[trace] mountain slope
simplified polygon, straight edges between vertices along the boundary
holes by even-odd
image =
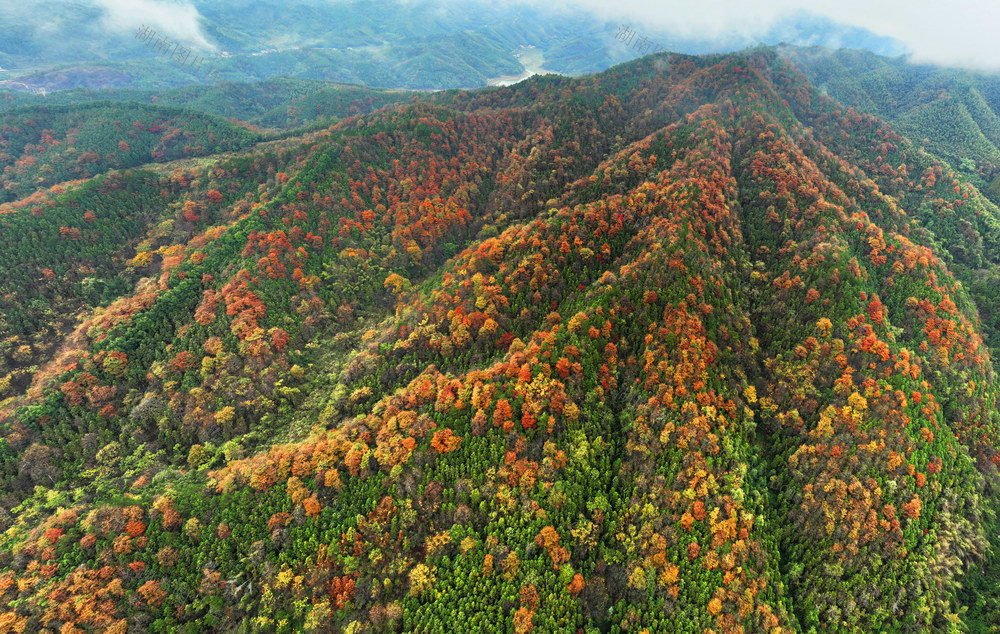
[[[97,102],[84,105],[23,108],[0,114],[0,161],[5,165],[0,182],[0,203],[24,197],[37,190],[66,180],[88,178],[115,168],[133,167],[141,164],[243,149],[264,136],[214,116],[188,110],[135,104],[125,105],[108,102]]]
[[[781,47],[781,53],[803,71],[811,81],[843,104],[874,114],[892,123],[897,130],[964,173],[995,202],[1000,201],[1000,181],[996,180],[1000,164],[1000,82],[995,74],[907,63],[903,58],[886,58],[864,51],[843,50],[833,51],[819,47],[804,48]]]
[[[335,119],[373,110],[391,103],[411,100],[412,93],[401,91],[382,91],[327,82],[279,77],[253,84],[229,84],[217,86],[195,85],[160,91],[128,89],[94,91],[90,90],[67,90],[44,96],[8,93],[0,96],[7,103],[0,103],[0,110],[36,105],[78,105],[94,101],[125,101],[194,110],[230,119],[235,119],[266,128],[290,129],[309,124],[320,118],[328,118],[327,127]]]
[[[127,175],[139,197],[160,196],[158,225],[126,253],[137,287],[82,318],[57,353],[13,381],[3,412],[4,533],[0,538],[0,621],[5,627],[281,631],[566,631],[925,631],[999,622],[990,602],[968,606],[962,582],[996,598],[987,552],[996,503],[997,384],[980,312],[991,299],[976,276],[993,275],[998,208],[969,183],[874,117],[847,110],[819,93],[772,51],[728,56],[654,56],[584,78],[542,77],[504,89],[445,93],[338,123],[322,134],[173,176],[170,188],[141,172]],[[53,193],[52,208],[72,207],[74,191]]]

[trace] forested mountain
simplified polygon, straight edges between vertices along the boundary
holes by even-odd
[[[0,384],[0,631],[633,632],[983,631],[1000,625],[997,579],[998,438],[995,285],[1000,248],[1000,211],[971,178],[907,139],[887,122],[828,98],[774,50],[699,57],[660,54],[581,78],[537,77],[507,88],[438,93],[340,120],[327,129],[192,164],[121,170],[32,193],[0,207],[0,271],[4,273]]]
[[[842,103],[876,115],[891,122],[898,131],[950,163],[954,169],[960,170],[996,202],[1000,201],[1000,120],[1000,76],[990,73],[912,64],[901,58],[882,57],[865,51],[843,49],[837,51],[821,48],[782,47],[781,52],[806,74],[813,83]]]
[[[90,104],[28,107],[0,114],[0,165],[4,166],[0,181],[0,203],[26,196],[39,188],[74,179],[85,179],[115,168],[127,168],[151,162],[161,162],[186,157],[194,157],[245,148],[262,139],[262,135],[217,117],[180,109],[132,104],[126,106],[109,102],[98,102]]]
[[[97,101],[126,101],[188,109],[249,123],[263,128],[287,130],[310,124],[321,118],[331,124],[334,119],[371,111],[394,102],[409,101],[413,96],[413,92],[372,89],[323,81],[279,77],[256,83],[236,83],[184,86],[163,91],[131,89],[83,90],[68,90],[43,96],[24,93],[0,93],[0,112],[31,106],[75,105]]]

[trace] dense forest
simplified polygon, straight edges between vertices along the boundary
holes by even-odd
[[[26,197],[38,190],[64,181],[86,179],[113,169],[242,149],[263,138],[259,133],[221,118],[177,108],[118,104],[111,102],[95,102],[90,104],[27,107],[0,114],[0,165],[4,166],[0,180],[0,203]]]
[[[324,111],[331,124],[281,139],[208,115],[125,102],[84,106],[7,112],[0,137],[6,195],[0,217],[0,632],[155,632],[859,632],[990,631],[1000,627],[998,391],[1000,211],[975,174],[874,114],[835,102],[776,50],[710,56],[654,55],[584,77],[539,76],[506,88],[434,93],[403,100],[380,93],[341,99]],[[98,156],[90,173],[77,173],[69,147]]]
[[[864,51],[790,47],[782,47],[782,54],[792,61],[816,85],[843,104],[874,114],[888,121],[902,134],[946,161],[956,170],[960,171],[995,202],[1000,202],[1000,113],[1000,78],[993,73],[911,64],[900,58],[887,58]]]
[[[283,77],[276,77],[257,83],[222,83],[215,85],[184,86],[167,90],[116,89],[112,90],[68,90],[42,96],[24,93],[0,92],[0,111],[17,110],[35,112],[27,106],[81,104],[94,102],[117,101],[137,102],[196,111],[225,118],[244,127],[248,124],[267,130],[291,130],[310,125],[327,127],[340,118],[368,112],[396,102],[410,101],[413,92],[398,90],[377,90],[353,85]]]

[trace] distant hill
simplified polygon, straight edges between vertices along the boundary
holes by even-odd
[[[408,101],[414,97],[414,92],[381,90],[333,83],[326,81],[278,77],[265,81],[253,83],[229,83],[218,85],[188,85],[161,91],[157,90],[123,89],[92,90],[82,89],[62,91],[44,96],[19,93],[0,93],[0,111],[29,106],[83,104],[95,101],[127,101],[160,106],[180,107],[226,118],[233,118],[265,128],[286,130],[310,124],[320,119],[331,120],[371,111],[390,103]]]
[[[278,75],[397,88],[435,89],[483,86],[490,77],[518,74],[522,69],[513,52],[521,46],[531,44],[554,51],[548,66],[561,72],[589,72],[605,68],[611,63],[605,51],[594,46],[595,38],[607,37],[607,25],[586,16],[525,8],[480,6],[478,11],[465,11],[458,5],[444,4],[436,11],[425,11],[422,4],[383,0],[376,2],[300,2],[294,4],[240,0],[232,3],[195,2],[200,18],[176,35],[180,23],[155,24],[158,34],[182,41],[208,37],[200,44],[188,45],[218,71],[218,78],[239,82],[261,81]],[[160,54],[134,38],[137,29],[102,19],[100,11],[75,5],[66,11],[76,18],[51,22],[12,7],[0,8],[0,33],[18,32],[20,36],[0,42],[9,78],[49,92],[80,87],[162,89],[205,80],[191,68]],[[11,84],[8,88],[21,90],[24,86]]]
[[[531,45],[544,54],[544,68],[570,75],[600,71],[640,55],[614,37],[620,24],[578,9],[510,4],[408,2],[399,0],[353,1],[297,0],[291,4],[272,0],[196,1],[178,4],[175,15],[161,19],[154,13],[105,13],[95,4],[55,0],[44,14],[10,2],[0,8],[0,66],[0,89],[53,92],[77,88],[104,89],[138,88],[162,91],[190,83],[255,82],[281,76],[357,84],[380,88],[433,89],[469,88],[486,85],[490,78],[520,74],[523,69],[514,52]],[[881,53],[896,53],[900,44],[860,28],[846,26],[804,11],[783,18],[758,38],[766,44],[790,42],[866,48]],[[739,34],[715,39],[657,31],[654,26],[634,22],[632,29],[669,50],[684,53],[711,53],[742,49],[759,41]],[[134,37],[141,22],[205,60],[202,73],[145,45]],[[204,75],[210,67],[218,71],[210,81]]]
[[[90,104],[27,107],[0,114],[0,165],[4,166],[0,179],[0,203],[26,196],[36,190],[62,181],[88,178],[115,168],[126,168],[150,162],[161,162],[186,157],[202,156],[246,148],[263,136],[218,117],[183,109],[147,105],[95,102]]]

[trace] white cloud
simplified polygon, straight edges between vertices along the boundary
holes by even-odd
[[[913,61],[1000,70],[1000,3],[996,0],[959,0],[946,4],[933,0],[714,0],[507,0],[396,0],[411,7],[425,5],[427,10],[459,7],[463,11],[474,11],[476,2],[495,8],[499,6],[529,6],[566,12],[585,11],[610,22],[628,24],[644,35],[671,34],[691,40],[711,41],[730,47],[755,44],[774,25],[798,12],[809,12],[849,26],[859,27],[900,42],[911,52]],[[79,3],[102,10],[101,26],[124,35],[134,34],[140,25],[147,24],[168,37],[207,51],[215,51],[216,47],[202,31],[196,3],[224,2],[228,0],[54,0],[44,13],[19,0],[0,0],[0,14],[18,15],[23,23],[42,34],[59,32],[59,6],[64,3]],[[302,4],[323,3],[333,5],[360,0],[301,0]],[[800,44],[814,43],[813,38],[805,37]],[[656,38],[669,49],[669,40]]]
[[[651,3],[645,0],[529,0],[523,4],[584,9],[608,20],[636,25],[643,25],[680,36],[693,38],[755,41],[780,19],[803,10],[849,25],[867,29],[878,35],[894,38],[907,46],[915,61],[960,66],[1000,69],[1000,3],[993,0],[960,0],[945,4],[935,0],[793,0],[691,0]]]
[[[143,25],[149,26],[159,33],[167,36],[176,41],[186,43],[203,50],[213,51],[217,49],[203,34],[199,21],[200,15],[196,7],[186,2],[175,2],[160,0],[93,0],[97,5],[105,11],[103,22],[109,28],[116,31],[134,33]]]
[[[921,0],[906,2],[895,0],[868,2],[849,0],[841,3],[825,0],[819,4],[826,15],[843,22],[865,27],[876,33],[896,38],[907,45],[916,61],[950,65],[1000,69],[1000,40],[997,36],[997,29],[1000,24],[1000,3],[964,0],[946,4]]]

